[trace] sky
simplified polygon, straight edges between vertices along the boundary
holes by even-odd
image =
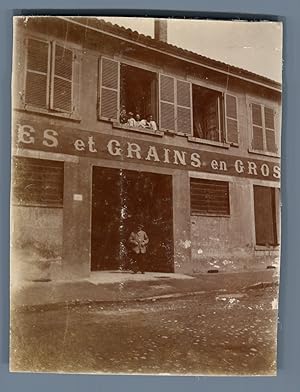
[[[269,78],[278,82],[282,82],[282,24],[277,22],[214,21],[210,20],[180,20],[168,19],[168,42],[180,47],[203,55],[253,72]],[[106,18],[101,18],[125,27],[153,37],[154,27],[154,20],[149,18],[104,17]]]

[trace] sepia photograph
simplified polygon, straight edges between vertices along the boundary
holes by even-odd
[[[56,16],[14,17],[12,87],[12,145],[10,287],[10,372],[152,375],[255,376],[275,376],[277,369],[277,335],[280,268],[280,165],[282,86],[282,23],[268,21],[214,20],[163,18]]]

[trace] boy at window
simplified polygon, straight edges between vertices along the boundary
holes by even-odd
[[[123,105],[120,112],[120,123],[122,124],[126,124],[128,120],[127,116],[126,109]]]
[[[142,127],[141,122],[141,118],[139,113],[136,113],[135,119],[136,121],[136,127]]]
[[[157,125],[156,123],[153,119],[153,117],[150,113],[147,117],[147,128],[149,128],[155,131],[157,131],[158,127],[157,129]]]
[[[136,126],[136,121],[132,112],[129,112],[128,115],[128,119],[127,123],[129,127],[136,127],[137,125]]]
[[[142,119],[141,121],[140,119],[139,126],[139,127],[143,128],[147,128],[148,127],[147,124],[147,120],[146,119]]]

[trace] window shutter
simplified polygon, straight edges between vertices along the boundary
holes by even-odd
[[[253,149],[258,150],[264,150],[263,131],[262,114],[261,107],[260,105],[251,103],[252,126],[253,135],[252,144]]]
[[[254,204],[255,222],[256,244],[259,245],[266,246],[273,245],[273,246],[278,244],[277,234],[276,213],[277,208],[276,207],[275,188],[254,185],[253,189],[254,191]]]
[[[73,51],[57,44],[54,41],[53,46],[52,69],[51,92],[50,107],[51,109],[66,112],[72,112],[73,110],[73,62],[74,60]]]
[[[161,74],[159,76],[159,82],[160,104],[160,128],[167,129],[175,131],[175,78]]]
[[[25,104],[41,108],[48,108],[49,100],[49,92],[48,88],[49,84],[50,66],[50,46],[48,42],[34,39],[28,39],[27,42],[26,70],[25,91]]]
[[[102,57],[99,62],[100,66],[99,75],[100,73],[100,95],[99,116],[106,119],[118,121],[119,101],[120,72],[119,62],[114,60]]]
[[[190,178],[190,192],[191,214],[213,215],[217,216],[230,215],[229,188],[229,184],[228,182],[209,180],[194,178]]]
[[[192,125],[191,120],[192,122],[191,107],[192,109],[191,100],[191,83],[185,81],[177,80],[177,131],[190,134],[192,133]]]
[[[234,96],[229,94],[225,94],[225,121],[226,137],[226,141],[231,144],[238,145],[239,141],[238,118],[237,97]]]
[[[55,161],[32,158],[14,157],[13,161],[14,165],[12,187],[13,203],[21,205],[37,205],[51,207],[63,207],[63,195],[64,173],[64,163],[60,161]]]
[[[275,125],[275,114],[273,109],[264,106],[265,131],[266,133],[266,147],[267,151],[272,152],[277,152],[276,140]]]

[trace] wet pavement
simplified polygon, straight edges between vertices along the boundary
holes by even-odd
[[[277,312],[275,299],[277,294],[277,287],[265,287],[244,292],[220,293],[206,293],[189,297],[176,298],[137,303],[94,304],[78,306],[68,306],[56,309],[22,310],[13,313],[13,322],[11,354],[13,358],[11,363],[14,370],[19,371],[101,373],[119,373],[214,374],[271,374],[275,373]]]

